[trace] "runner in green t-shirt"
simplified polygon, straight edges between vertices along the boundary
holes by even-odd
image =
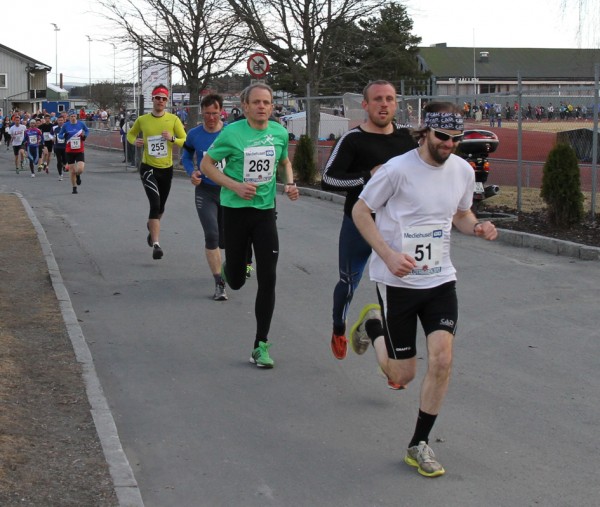
[[[293,181],[293,171],[288,156],[288,133],[280,124],[268,121],[273,109],[273,93],[270,87],[258,82],[242,91],[242,105],[246,118],[232,124],[220,134],[203,158],[200,167],[203,174],[222,187],[220,197],[224,212],[225,246],[226,261],[223,267],[224,278],[232,290],[238,290],[245,284],[246,276],[247,246],[251,244],[255,252],[258,288],[256,297],[255,312],[257,328],[253,350],[250,361],[260,368],[272,368],[274,363],[269,354],[268,336],[275,303],[276,268],[279,248],[275,214],[276,171],[281,168],[285,182],[284,191],[291,200],[296,200],[300,195]],[[215,164],[225,158],[226,163],[224,172],[219,171]]]

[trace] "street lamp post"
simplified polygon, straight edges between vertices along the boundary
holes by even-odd
[[[116,82],[116,44],[114,43],[109,43],[112,45],[113,49],[113,87],[115,86]]]
[[[57,36],[57,32],[61,30],[60,29],[57,25],[56,23],[49,23],[54,26],[55,36],[55,82],[56,86],[59,86],[58,75],[58,62],[57,64],[58,58]]]
[[[88,49],[89,75],[89,96],[91,102],[91,44],[92,40],[90,36],[86,34],[86,36],[88,40]]]

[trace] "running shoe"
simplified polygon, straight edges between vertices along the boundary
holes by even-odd
[[[76,181],[77,185],[81,185],[81,178],[79,174],[77,174],[76,177]]]
[[[343,335],[337,335],[334,333],[332,333],[331,342],[331,349],[333,354],[336,359],[342,360],[346,357],[347,353],[347,338]]]
[[[228,300],[228,297],[226,292],[225,283],[223,282],[219,282],[221,283],[217,283],[215,287],[215,291],[213,299],[216,301],[224,301]]]
[[[49,174],[49,170],[48,169],[47,164],[44,164],[44,172],[45,170],[46,174]]]
[[[157,260],[162,258],[163,256],[163,251],[162,249],[158,243],[155,243],[153,246],[153,259]]]
[[[370,345],[371,341],[367,334],[365,327],[366,321],[373,319],[381,320],[381,307],[377,304],[367,304],[361,311],[358,319],[351,328],[350,335],[350,343],[355,353],[360,355],[364,354]]]
[[[254,364],[260,368],[273,368],[274,362],[269,355],[268,349],[271,347],[271,343],[267,343],[259,340],[259,344],[257,348],[253,350],[250,360],[250,363]]]
[[[78,191],[76,187],[73,187],[72,192],[72,194],[78,194]]]
[[[426,442],[422,441],[416,446],[410,447],[407,449],[407,453],[404,459],[405,463],[413,467],[417,467],[420,474],[426,477],[435,477],[443,475],[445,471],[441,464],[436,459],[433,451]]]
[[[40,163],[37,168],[37,171],[40,172],[42,171],[43,167],[42,163],[41,165]]]
[[[386,379],[388,388],[392,390],[403,390],[407,387],[405,385],[394,383],[387,375],[380,366],[378,369],[381,376],[385,378]]]
[[[35,178],[35,174],[33,173],[31,173],[31,177],[34,178]]]
[[[246,269],[246,277],[247,279],[251,278],[251,275],[254,270],[254,269],[251,264],[247,264]]]
[[[20,169],[17,165],[15,169],[17,175],[18,174],[20,173]]]
[[[58,179],[59,181],[63,181],[63,177],[61,174]]]

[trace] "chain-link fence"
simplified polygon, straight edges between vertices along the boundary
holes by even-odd
[[[580,163],[581,190],[590,194],[592,204],[596,210],[598,147],[598,113],[598,100],[599,90],[596,86],[579,86],[536,89],[528,88],[526,93],[511,92],[494,94],[429,96],[398,96],[397,123],[415,128],[421,124],[423,107],[430,101],[446,101],[454,103],[462,110],[465,117],[465,129],[479,129],[491,131],[499,137],[499,145],[495,152],[489,155],[490,169],[488,183],[517,188],[517,201],[512,205],[520,210],[520,196],[523,188],[540,189],[542,180],[543,167],[551,149],[558,142],[569,144],[574,148]],[[346,94],[339,97],[315,97],[307,100],[318,100],[320,112],[318,168],[323,172],[331,147],[339,136],[338,126],[343,125],[344,131],[365,122],[366,114],[361,105],[363,99],[361,94]],[[302,116],[304,126],[298,128],[295,121],[284,122],[291,134],[304,134],[306,121]],[[306,104],[307,98],[297,99],[301,105]]]
[[[595,86],[581,86],[534,89],[530,87],[524,93],[512,92],[492,94],[428,96],[398,96],[397,123],[417,127],[421,124],[423,107],[430,101],[448,101],[457,104],[464,112],[466,129],[481,129],[493,132],[499,137],[499,147],[489,156],[490,168],[488,183],[517,188],[517,196],[525,188],[540,189],[544,164],[552,147],[558,142],[570,144],[575,150],[580,162],[582,190],[590,193],[594,207],[597,193],[598,133],[598,105],[599,87]],[[362,95],[349,93],[342,96],[275,99],[274,115],[286,128],[290,135],[290,158],[294,155],[296,141],[306,133],[306,116],[310,100],[319,103],[318,168],[322,174],[333,145],[344,133],[366,121],[366,114],[362,107]],[[124,149],[117,125],[92,125],[93,132],[88,145],[116,149]],[[192,106],[176,106],[170,109],[180,117],[188,129],[192,127],[188,122]],[[235,119],[232,110],[238,104],[226,104],[223,119],[229,123]],[[521,203],[518,197],[514,205],[519,210]],[[176,152],[173,159],[178,160],[180,156]]]

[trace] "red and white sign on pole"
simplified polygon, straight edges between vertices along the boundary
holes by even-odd
[[[262,78],[266,75],[270,68],[269,63],[265,55],[261,53],[253,53],[249,58],[247,63],[247,67],[249,72],[252,77],[258,79]]]

